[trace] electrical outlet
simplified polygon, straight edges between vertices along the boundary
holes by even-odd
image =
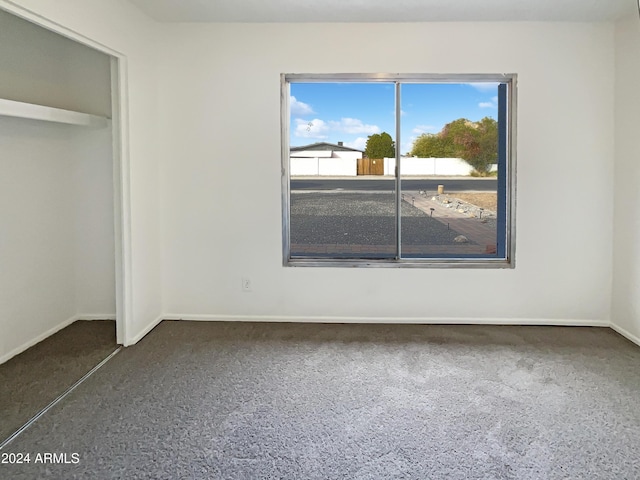
[[[251,292],[252,290],[252,283],[250,278],[246,277],[242,277],[241,282],[241,287],[243,292]]]

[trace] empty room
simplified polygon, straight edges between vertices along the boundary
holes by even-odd
[[[640,478],[640,148],[640,1],[567,0],[563,2],[512,0],[365,0],[357,2],[278,0],[0,0],[0,478],[433,479],[481,479]]]

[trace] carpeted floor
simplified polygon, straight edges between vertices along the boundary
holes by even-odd
[[[640,348],[605,328],[485,326],[416,326],[163,322],[136,346],[125,349],[3,451],[31,453],[31,464],[0,464],[0,477],[15,479],[76,478],[99,479],[471,479],[640,479]],[[34,463],[36,453],[66,453],[67,464]]]
[[[116,349],[115,321],[77,321],[36,345],[0,365],[0,442],[7,438],[27,421],[61,394]]]

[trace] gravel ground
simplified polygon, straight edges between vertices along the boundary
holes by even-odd
[[[395,241],[395,194],[390,193],[291,193],[291,243],[311,245],[318,244],[381,245],[393,245]],[[453,230],[448,230],[446,225],[431,218],[425,213],[403,201],[402,206],[402,245],[454,245],[453,239],[460,234]]]
[[[497,211],[497,192],[475,192],[473,193],[461,192],[446,194],[452,201],[459,200],[493,212]]]

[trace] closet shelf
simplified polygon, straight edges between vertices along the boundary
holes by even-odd
[[[109,123],[109,119],[105,117],[61,109],[34,104],[4,99],[0,98],[0,116],[5,116],[23,118],[88,127],[99,128],[107,127]]]

